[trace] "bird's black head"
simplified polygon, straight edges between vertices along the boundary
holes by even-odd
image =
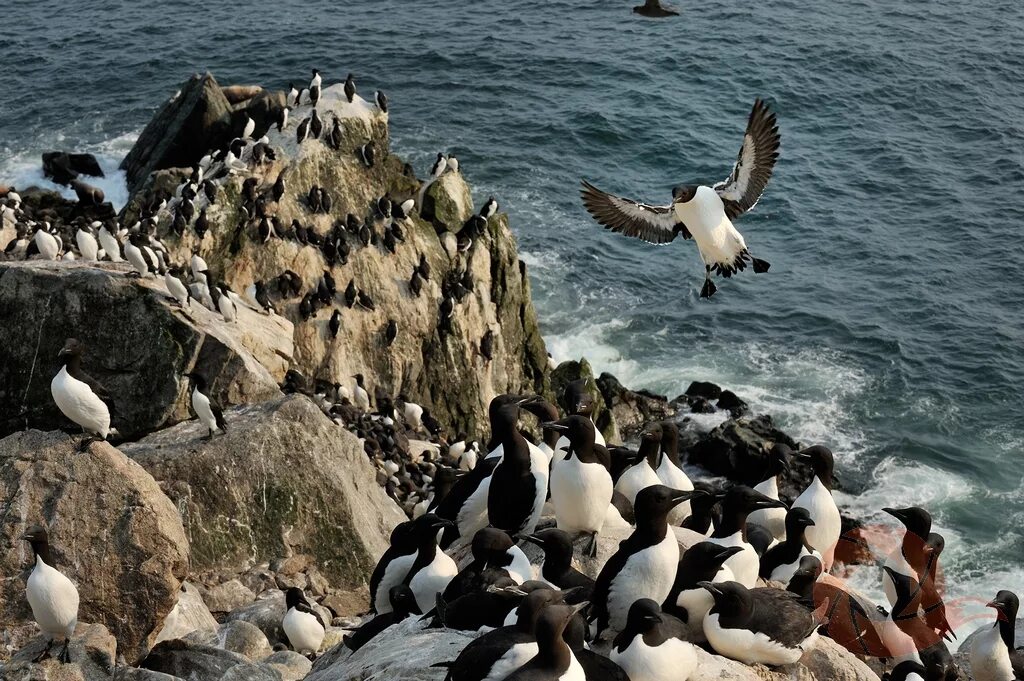
[[[769,451],[767,459],[768,463],[767,476],[773,476],[781,474],[789,469],[789,460],[793,453],[791,448],[783,443],[775,443]]]
[[[472,553],[475,559],[485,561],[494,556],[507,552],[515,544],[507,533],[500,529],[491,527],[487,527],[479,530],[474,536],[472,542]]]
[[[67,338],[57,357],[65,362],[74,357],[81,357],[84,351],[84,345],[78,340],[74,338]]]
[[[350,81],[354,80],[354,75],[351,73],[350,72],[347,76],[346,80]]]
[[[740,583],[731,581],[718,583],[706,582],[701,582],[697,585],[707,590],[713,598],[715,603],[710,612],[726,615],[735,615],[751,609],[753,601],[750,591]]]
[[[821,560],[815,556],[811,555],[807,555],[800,558],[797,569],[794,573],[794,578],[798,577],[801,578],[816,581],[823,571],[823,566]]]
[[[704,541],[696,544],[687,549],[680,562],[713,576],[731,556],[743,551],[743,547],[737,546],[723,546],[714,542]]]
[[[595,404],[594,398],[588,389],[586,379],[579,379],[569,383],[566,388],[563,399],[566,410],[571,414],[581,414],[589,417],[593,412]]]
[[[664,621],[662,615],[662,611],[658,603],[653,600],[646,598],[642,598],[637,600],[630,606],[627,617],[627,628],[632,631],[639,632],[646,632]]]
[[[193,372],[186,375],[193,387],[197,389],[201,392],[205,391],[207,387],[207,381],[200,373]]]
[[[536,532],[531,535],[525,535],[521,536],[522,539],[541,547],[545,552],[553,548],[568,548],[571,556],[572,548],[572,541],[570,535],[565,531],[555,528],[549,528]]]
[[[359,373],[358,373],[353,376],[356,380],[357,385],[361,387],[364,387],[364,378],[363,374]]]
[[[305,598],[301,589],[297,587],[290,587],[285,591],[286,607],[287,609],[291,609],[301,603],[308,605],[308,602]]]
[[[887,507],[882,509],[885,512],[900,520],[906,528],[907,531],[915,535],[923,541],[927,541],[930,533],[932,521],[930,514],[922,508],[918,507],[909,507],[900,509]]]
[[[22,539],[31,543],[37,543],[35,542],[48,543],[48,533],[45,527],[39,524],[36,524],[29,526],[21,536]]]
[[[754,511],[772,508],[786,508],[785,503],[770,497],[747,486],[737,485],[728,490],[723,501],[723,512],[742,512],[748,514]]]
[[[596,432],[595,426],[589,417],[577,414],[557,421],[542,424],[545,430],[553,430],[565,434],[575,451],[581,448],[592,448],[595,442]]]
[[[997,613],[997,620],[1011,623],[1015,621],[1019,606],[1019,601],[1017,596],[1012,591],[1006,590],[1001,590],[991,602],[987,603],[987,606],[995,609]]]
[[[906,660],[896,665],[889,673],[882,677],[887,681],[907,681],[911,674],[916,674],[919,678],[923,679],[927,677],[927,670],[921,663],[914,660]]]
[[[640,435],[641,441],[651,443],[651,444],[656,443],[660,444],[663,438],[663,431],[661,423],[657,422],[653,422],[646,425]]]
[[[636,518],[656,518],[660,516],[666,516],[671,509],[695,496],[704,493],[697,490],[684,491],[670,488],[664,485],[652,485],[637,493],[634,505]]]
[[[315,76],[320,74],[319,70],[315,68],[312,69],[312,74]]]
[[[796,535],[800,534],[802,530],[815,524],[808,510],[802,507],[793,507],[788,511],[785,519],[785,523],[787,536],[791,534]]]
[[[925,545],[926,550],[934,559],[939,557],[944,549],[944,538],[941,534],[932,532],[928,536]]]
[[[797,457],[810,463],[816,475],[827,485],[831,485],[834,467],[834,458],[831,450],[822,445],[815,445],[801,450],[797,453]]]
[[[398,613],[404,614],[408,614],[412,613],[419,614],[419,608],[413,592],[407,585],[400,584],[389,589],[389,600],[393,610]]]
[[[536,399],[522,405],[523,409],[530,412],[540,420],[542,426],[547,423],[558,421],[559,416],[557,408],[549,402],[543,399]]]
[[[687,203],[695,197],[697,189],[697,186],[689,185],[682,185],[673,188],[672,193],[674,202],[681,203]]]

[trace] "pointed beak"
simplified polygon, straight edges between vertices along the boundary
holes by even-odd
[[[528,542],[544,548],[544,541],[536,535],[517,535],[517,538]]]
[[[784,502],[780,500],[768,499],[764,499],[757,502],[757,508],[761,509],[774,508],[788,508]]]
[[[1003,606],[1000,602],[992,601],[988,603],[985,606],[995,609],[997,614],[997,620],[1004,622],[1009,622],[1009,618],[1008,618],[1003,610]]]
[[[586,608],[590,605],[590,601],[588,600],[572,606],[571,607],[574,615],[578,613]]]
[[[881,510],[884,512],[903,522],[905,518],[903,512],[897,509],[886,507]]]
[[[738,554],[744,550],[743,547],[737,546],[731,546],[729,547],[724,547],[717,553],[715,557],[723,562],[723,563],[734,555]]]
[[[695,496],[695,492],[692,490],[686,491],[678,490],[674,490],[671,498],[673,505],[677,505],[681,503],[689,500]]]
[[[801,450],[794,453],[795,456],[801,460],[808,461],[812,460],[812,455],[805,450]]]
[[[569,430],[569,426],[556,422],[548,422],[541,424],[543,430],[548,430],[555,431],[561,433],[567,433]]]
[[[562,590],[561,595],[563,602],[567,602],[576,596],[587,592],[588,588],[589,587],[581,586],[571,588]]]

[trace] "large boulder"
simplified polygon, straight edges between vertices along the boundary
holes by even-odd
[[[669,419],[675,416],[676,410],[664,396],[657,395],[646,390],[634,391],[624,387],[614,375],[604,372],[595,380],[611,419],[616,425],[622,437],[632,438],[638,435],[645,425],[651,422]]]
[[[176,604],[165,620],[154,642],[159,643],[165,640],[171,640],[181,638],[195,631],[216,631],[218,623],[207,606],[202,596],[194,585],[187,583],[182,583]]]
[[[74,442],[65,435],[28,430],[0,440],[0,573],[11,578],[0,580],[0,629],[32,619],[24,594],[25,582],[32,560],[30,546],[19,538],[29,524],[41,523],[48,528],[54,560],[59,568],[77,584],[80,596],[79,622],[104,624],[117,639],[119,653],[132,662],[150,645],[163,621],[175,604],[181,582],[188,570],[188,544],[178,512],[147,471],[106,443],[93,444],[88,453],[79,453]]]
[[[178,640],[159,643],[143,661],[141,667],[190,680],[215,680],[234,679],[238,681],[281,681],[281,674],[269,666],[254,662],[242,655],[215,646]]]
[[[277,159],[220,180],[215,204],[206,207],[210,229],[201,241],[190,228],[180,237],[171,230],[171,215],[161,214],[158,233],[176,262],[186,261],[197,247],[213,272],[239,292],[257,281],[269,282],[275,307],[294,324],[294,369],[311,378],[352,386],[354,373],[364,374],[372,396],[376,387],[393,396],[403,393],[453,430],[481,434],[487,431],[487,406],[491,398],[503,392],[546,392],[547,354],[530,297],[529,283],[505,214],[493,216],[470,250],[451,257],[443,248],[437,231],[459,232],[474,203],[462,174],[448,172],[428,190],[436,204],[451,207],[426,220],[417,212],[399,223],[405,240],[396,242],[395,254],[376,244],[365,247],[351,233],[343,237],[351,251],[345,263],[329,264],[320,249],[289,238],[264,242],[240,214],[242,183],[256,178],[258,191],[266,194],[280,176],[287,186],[280,202],[267,201],[267,208],[288,232],[294,219],[324,237],[349,213],[369,222],[379,241],[388,222],[372,216],[377,197],[388,196],[396,202],[418,197],[420,184],[398,157],[390,153],[387,115],[359,97],[349,105],[339,84],[325,87],[318,109],[327,133],[339,120],[340,151],[315,138],[297,145],[295,128],[311,111],[304,105],[291,113],[289,126],[282,133],[272,126],[267,135]],[[314,289],[326,269],[333,276],[339,295],[307,320],[300,313],[301,295],[284,297],[273,283],[286,269],[298,274],[303,294]],[[173,189],[175,172],[154,175],[128,202],[124,222],[131,224],[150,198]],[[438,329],[443,293],[460,280],[472,290],[456,306],[449,332]],[[347,308],[341,295],[351,280],[374,300],[375,309]],[[305,198],[313,184],[323,188],[332,198],[331,214],[311,214]],[[422,255],[430,265],[431,275],[418,298],[410,293],[409,280]],[[361,162],[356,149],[372,141],[377,159],[369,169]],[[391,319],[398,323],[398,339],[386,349],[382,334]],[[342,322],[336,338],[329,332],[329,320],[336,309]],[[490,361],[479,350],[485,336],[494,340]],[[266,98],[254,97],[250,105],[255,107]],[[207,205],[201,196],[196,208]]]
[[[195,302],[185,311],[171,303],[162,279],[127,277],[124,265],[71,262],[0,262],[0,316],[6,320],[5,352],[0,360],[0,435],[29,427],[45,428],[76,427],[60,413],[50,394],[50,380],[57,371],[57,355],[67,337],[76,337],[86,345],[82,368],[113,395],[112,425],[126,438],[190,418],[185,372],[196,371],[206,377],[214,394],[227,403],[264,400],[280,393],[277,384],[286,372],[291,351],[291,324],[280,317],[264,315],[240,305],[239,321],[233,325]]]
[[[388,545],[390,530],[405,517],[377,484],[375,474],[357,438],[331,421],[306,396],[296,395],[225,411],[228,432],[205,442],[205,429],[197,422],[182,423],[125,446],[123,450],[159,480],[180,511],[192,546],[193,566],[198,570],[226,567],[237,569],[294,553],[311,554],[334,585],[349,588],[363,583]]]
[[[191,167],[210,149],[220,148],[230,141],[232,108],[213,76],[208,74],[193,76],[157,111],[121,164],[121,169],[125,171],[129,188],[134,189],[155,170],[172,167]]]

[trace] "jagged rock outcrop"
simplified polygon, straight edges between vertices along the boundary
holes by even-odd
[[[67,664],[62,663],[54,656],[37,663],[32,662],[46,645],[44,637],[40,636],[23,648],[6,663],[0,663],[0,677],[5,681],[109,681],[114,673],[117,648],[116,640],[102,624],[87,624],[79,623],[72,638],[69,650],[71,661]]]
[[[676,415],[676,409],[664,397],[645,390],[635,391],[624,387],[615,376],[605,371],[595,381],[612,420],[624,438],[634,438],[647,423],[669,419]]]
[[[24,595],[25,580],[32,563],[31,548],[19,538],[28,525],[38,523],[48,527],[54,560],[77,583],[80,596],[79,623],[103,623],[117,639],[119,651],[129,662],[136,660],[155,638],[158,628],[176,603],[180,582],[188,572],[189,546],[177,511],[150,475],[140,466],[106,443],[94,443],[87,454],[77,452],[76,443],[63,434],[29,430],[0,439],[0,573],[9,579],[0,580],[0,629],[31,621],[31,612]]]
[[[399,222],[405,241],[396,241],[394,254],[380,244],[387,222],[373,214],[376,198],[386,195],[397,203],[420,195],[421,185],[399,158],[390,153],[387,115],[359,97],[349,105],[337,84],[325,88],[318,109],[326,127],[323,138],[296,143],[296,127],[311,111],[306,104],[291,113],[289,127],[280,133],[272,127],[267,134],[277,158],[221,180],[215,203],[207,208],[209,231],[202,240],[189,228],[180,237],[170,229],[171,216],[162,215],[158,231],[175,262],[185,263],[196,247],[217,276],[240,292],[257,280],[268,282],[277,309],[294,324],[294,368],[310,377],[352,386],[352,374],[363,373],[372,394],[376,386],[393,396],[400,393],[425,406],[442,422],[469,433],[486,431],[486,405],[493,396],[504,392],[546,392],[546,352],[530,297],[529,284],[505,215],[493,216],[468,251],[449,254],[441,244],[441,234],[460,231],[474,204],[460,173],[448,172],[423,191],[423,202],[430,209]],[[253,224],[241,214],[243,181],[250,176],[257,180],[257,191],[268,196],[267,209],[290,235],[293,219],[322,238],[349,214],[365,219],[375,235],[374,243],[364,247],[352,233],[342,237],[351,253],[330,266],[319,248],[288,238],[262,243]],[[315,289],[326,268],[332,275],[338,291],[331,301],[307,320],[300,313],[301,297],[281,295],[273,282],[285,269],[296,273],[302,281],[302,294]],[[181,174],[170,170],[154,174],[129,202],[123,222],[130,224],[152,195],[170,193]],[[469,293],[455,305],[449,332],[440,331],[443,290],[452,291],[457,282],[467,286]],[[372,298],[375,310],[346,307],[342,295],[350,281]],[[314,184],[328,192],[333,204],[329,214],[310,212],[306,196]],[[432,271],[419,296],[410,293],[409,280],[422,255]],[[375,147],[375,164],[367,168],[356,151],[368,141]],[[383,332],[391,319],[398,323],[397,339],[386,349]],[[336,118],[339,123],[339,149],[333,149],[325,142]],[[286,184],[281,201],[273,201],[268,192],[280,176]],[[341,326],[336,338],[329,332],[329,319],[337,308]],[[479,346],[487,334],[493,338],[491,360],[484,357]],[[206,206],[201,196],[196,208]]]
[[[124,447],[125,452],[158,479],[179,510],[191,545],[194,570],[227,567],[238,569],[291,553],[309,553],[335,586],[349,588],[364,583],[386,546],[392,527],[406,518],[377,484],[374,471],[357,438],[332,422],[306,396],[294,395],[255,405],[226,410],[227,433],[206,441],[204,428],[196,421],[178,424]]]
[[[213,76],[208,73],[204,75],[197,74],[183,84],[180,90],[164,103],[144,129],[133,147],[119,167],[125,171],[129,189],[137,188],[154,170],[172,167],[190,167],[209,149],[222,148],[230,138],[232,108]]]
[[[276,384],[284,378],[292,352],[290,323],[280,317],[265,315],[240,306],[238,323],[230,324],[196,302],[186,311],[171,303],[162,279],[126,277],[127,268],[124,264],[32,261],[0,263],[0,315],[6,321],[5,351],[0,361],[0,435],[29,427],[78,429],[60,413],[50,394],[50,381],[57,371],[56,357],[67,337],[76,337],[86,345],[82,368],[113,395],[112,424],[126,438],[189,418],[186,373],[194,370],[208,379],[213,393],[226,403],[256,402],[281,394]]]
[[[569,383],[578,380],[585,380],[589,392],[594,401],[594,409],[592,417],[597,427],[608,441],[615,442],[621,442],[621,437],[618,427],[613,415],[608,409],[604,399],[594,378],[592,367],[586,357],[579,360],[571,360],[562,362],[550,372],[550,390],[561,413],[568,413],[568,407],[563,402],[564,392]]]
[[[174,607],[165,619],[154,643],[181,638],[197,630],[215,630],[218,624],[195,585],[183,582]]]

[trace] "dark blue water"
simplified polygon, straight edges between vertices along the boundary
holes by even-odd
[[[510,213],[531,277],[546,337],[556,360],[584,355],[628,384],[676,395],[693,379],[712,379],[731,387],[802,438],[834,446],[843,479],[855,490],[842,504],[872,519],[882,505],[919,504],[931,509],[948,540],[945,564],[955,598],[989,598],[997,587],[1024,592],[1024,309],[1024,75],[1024,6],[1017,0],[984,0],[972,3],[857,0],[821,5],[790,1],[733,5],[688,3],[676,21],[634,19],[626,2],[380,2],[126,3],[94,0],[58,6],[18,1],[4,13],[17,20],[0,45],[5,84],[0,104],[0,179],[34,180],[40,151],[54,147],[98,151],[113,168],[157,105],[192,71],[211,69],[221,81],[283,87],[317,65],[332,82],[353,71],[364,94],[380,86],[390,95],[395,148],[424,172],[436,151],[457,153],[480,202],[493,193]],[[773,180],[757,209],[738,224],[753,251],[773,264],[770,274],[726,280],[711,302],[697,299],[703,269],[691,242],[655,247],[606,233],[588,218],[576,197],[580,177],[641,200],[664,201],[677,182],[724,180],[735,157],[748,109],[757,95],[774,103],[782,130],[782,155]],[[877,593],[874,573],[859,575],[858,583]]]

